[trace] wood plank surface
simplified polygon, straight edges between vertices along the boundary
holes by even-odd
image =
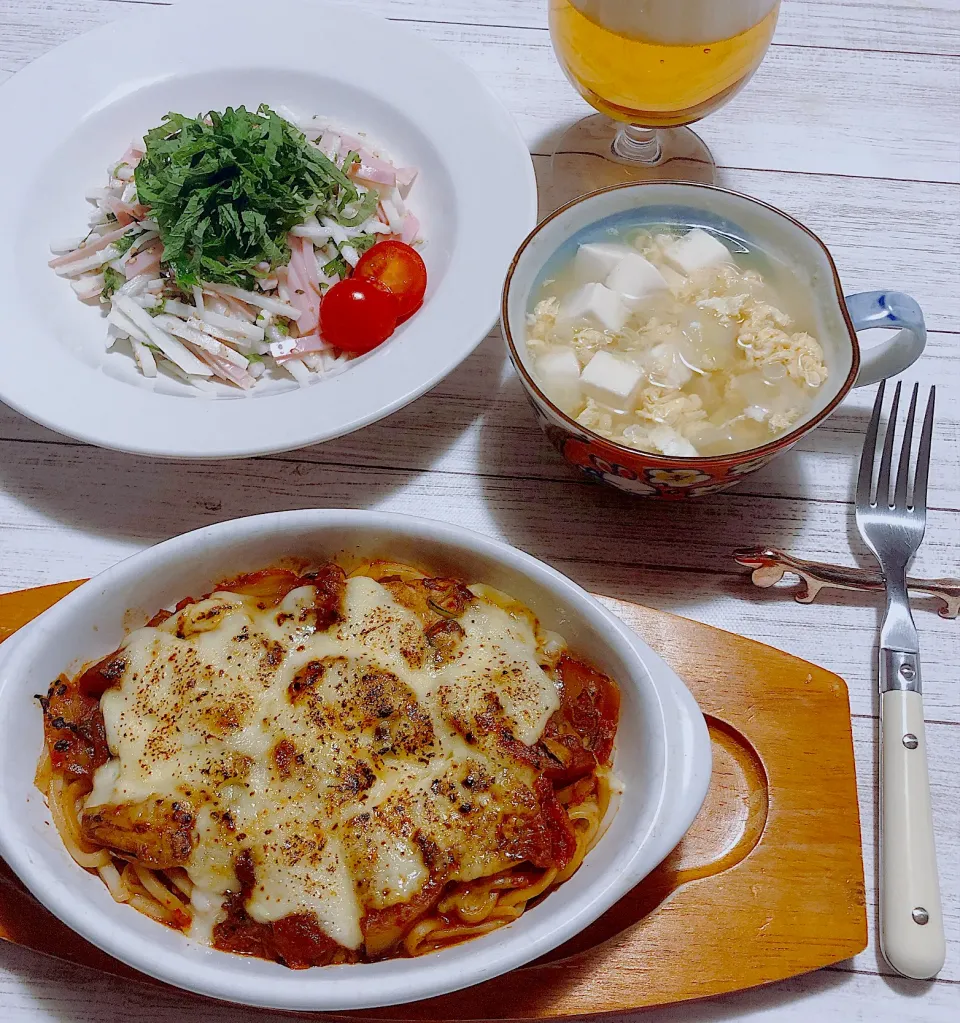
[[[873,849],[876,599],[845,594],[825,605],[796,606],[785,588],[755,591],[728,557],[742,543],[777,544],[803,557],[867,563],[852,523],[851,482],[871,395],[855,392],[814,436],[731,494],[669,512],[576,482],[538,434],[495,331],[469,361],[432,393],[380,425],[322,447],[254,462],[178,466],[148,463],[71,443],[0,408],[0,590],[87,575],[159,538],[232,515],[309,505],[394,508],[459,521],[512,542],[556,565],[587,587],[675,611],[773,644],[843,675],[850,686],[869,900],[873,897]],[[960,7],[955,0],[785,0],[770,56],[743,95],[697,127],[719,157],[721,182],[772,202],[808,222],[830,245],[848,291],[892,287],[916,295],[935,334],[911,377],[940,385],[929,530],[916,565],[918,573],[960,575],[960,382],[957,378],[960,340],[960,102]],[[883,1022],[955,1020],[960,999],[960,634],[957,626],[921,609],[917,616],[924,659],[927,725],[948,943],[947,967],[933,985],[890,978],[874,947],[838,968],[749,994],[643,1016],[660,1022],[738,1018]],[[353,0],[359,6],[402,20],[465,58],[518,119],[533,153],[546,153],[556,133],[586,110],[557,70],[547,38],[543,3],[517,0]],[[0,1023],[15,1019],[171,1023],[184,1015],[183,1000],[0,949]],[[139,7],[133,0],[0,0],[0,81],[57,43]],[[196,1018],[248,1022],[260,1014],[209,1008]]]
[[[908,3],[878,3],[872,0],[783,0],[773,46],[794,46],[960,56],[960,10],[952,0],[914,0]],[[440,6],[417,0],[354,0],[354,5],[394,20],[518,28],[547,33],[545,5],[527,0],[447,0]],[[105,8],[107,4],[120,8],[122,13],[134,12],[138,6],[165,6],[170,0],[16,0],[0,7],[12,23],[26,26],[34,23],[45,24],[55,11],[59,18],[75,19],[84,27],[112,19],[117,15]],[[21,38],[28,39],[31,33],[20,31]]]
[[[819,46],[773,46],[750,85],[721,112],[702,123],[701,132],[721,165],[759,169],[788,167],[795,172],[901,178],[958,183],[960,176],[955,143],[960,126],[960,110],[954,101],[960,81],[960,56],[863,49],[851,60],[850,51]],[[569,86],[554,59],[547,32],[502,24],[451,24],[440,20],[409,21],[412,30],[458,54],[483,77],[513,112],[534,152],[548,152],[559,127],[584,115],[588,108]],[[6,30],[0,33],[0,72],[12,72],[53,45],[118,16],[131,5],[111,0],[2,0],[13,12],[5,16]],[[370,8],[384,13],[381,1]],[[896,105],[892,108],[888,98],[896,93]]]

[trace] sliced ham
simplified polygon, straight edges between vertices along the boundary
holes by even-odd
[[[408,212],[404,217],[401,238],[402,241],[408,244],[412,244],[418,236],[420,226],[420,222],[413,214]]]
[[[256,382],[255,378],[246,370],[234,365],[226,359],[208,352],[197,347],[196,352],[200,359],[207,363],[216,375],[235,384],[245,390],[252,388]]]
[[[127,225],[113,230],[101,235],[95,240],[91,239],[87,244],[76,249],[71,252],[48,261],[49,267],[56,268],[86,257],[100,250],[129,233],[132,225]]]
[[[279,363],[293,359],[300,359],[306,354],[331,351],[331,346],[321,338],[318,329],[310,334],[289,340],[294,342],[292,346],[287,342],[274,343],[270,345],[271,353]]]
[[[135,221],[142,220],[148,213],[147,208],[139,204],[129,204],[110,195],[101,200],[100,205],[115,215],[119,224],[125,226]]]
[[[143,149],[138,147],[136,143],[131,144],[124,153],[121,158],[120,163],[125,163],[133,169],[137,167],[144,154]]]
[[[256,319],[256,313],[251,311],[248,307],[234,297],[225,295],[224,299],[231,313],[241,319],[253,324]]]
[[[308,284],[300,277],[299,260],[299,249],[291,252],[291,260],[286,270],[289,303],[298,311],[296,322],[305,326],[309,323],[311,307],[308,294]],[[312,326],[316,326],[315,322]]]
[[[364,148],[364,143],[360,138],[348,134],[340,133],[340,140],[339,155],[340,159],[345,159],[350,151],[359,152]]]
[[[366,149],[360,151],[361,163],[353,167],[351,172],[354,178],[374,186],[382,185],[392,188],[396,183],[397,177],[395,168],[387,162],[376,157]]]
[[[316,257],[312,240],[307,237],[300,237],[299,241],[300,245],[300,266],[305,272],[306,279],[313,292],[317,308],[319,308],[320,290],[319,275]]]
[[[396,170],[396,186],[405,200],[418,174],[417,168],[413,167],[401,167]]]
[[[155,272],[160,267],[163,245],[157,240],[128,260],[124,266],[124,272],[127,280],[131,280],[139,275]]]
[[[308,334],[315,330],[318,324],[320,299],[319,290],[319,280],[313,246],[311,239],[292,236],[287,236],[292,253],[287,275],[290,302],[300,313],[297,320],[298,328],[301,334]]]

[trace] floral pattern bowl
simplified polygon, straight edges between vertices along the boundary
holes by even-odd
[[[918,304],[906,294],[885,291],[867,292],[844,297],[836,267],[823,241],[787,214],[750,197],[714,186],[676,182],[651,182],[616,185],[577,198],[543,220],[522,243],[509,268],[502,296],[501,321],[508,352],[544,432],[568,462],[587,477],[638,495],[670,499],[698,497],[728,489],[790,447],[825,420],[853,387],[867,385],[902,372],[920,356],[927,340],[923,316]],[[765,250],[793,268],[808,290],[830,375],[804,419],[789,432],[756,448],[708,457],[665,456],[625,446],[592,432],[561,411],[542,391],[531,372],[526,349],[527,320],[542,282],[561,253],[573,251],[580,240],[592,240],[607,227],[620,224],[671,223],[703,229]],[[861,350],[856,331],[874,327],[900,328],[881,344]]]

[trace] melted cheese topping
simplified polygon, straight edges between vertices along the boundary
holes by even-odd
[[[238,891],[234,860],[247,850],[257,881],[245,907],[252,919],[264,923],[296,913],[314,913],[325,933],[349,949],[360,947],[364,913],[408,901],[436,874],[448,880],[472,880],[522,862],[522,823],[538,815],[533,768],[509,756],[490,728],[491,715],[523,744],[535,744],[559,702],[558,685],[543,669],[535,619],[475,588],[475,599],[457,620],[464,633],[450,656],[438,658],[417,615],[370,577],[347,580],[342,623],[316,631],[312,587],[295,588],[278,606],[262,610],[254,598],[221,591],[187,607],[157,627],[145,627],[127,637],[123,678],[101,700],[112,759],[99,770],[85,809],[161,798],[189,803],[196,817],[196,843],[185,867],[195,885],[193,937],[208,942],[228,891]]]

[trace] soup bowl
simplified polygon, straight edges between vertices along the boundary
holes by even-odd
[[[923,316],[917,302],[905,294],[877,290],[844,297],[834,261],[824,243],[802,223],[766,203],[719,187],[678,182],[651,182],[616,185],[581,196],[547,217],[526,237],[509,267],[502,296],[501,323],[510,357],[544,432],[568,462],[586,476],[638,495],[682,500],[726,490],[785,451],[823,422],[853,387],[868,385],[903,371],[920,357],[927,340]],[[527,321],[541,286],[585,242],[601,240],[620,227],[673,223],[688,228],[700,227],[738,247],[757,249],[790,269],[809,305],[816,335],[823,349],[829,375],[804,415],[790,431],[758,447],[710,456],[675,456],[643,451],[610,440],[577,423],[550,399],[534,377],[526,344]],[[879,344],[862,349],[856,331],[877,327],[898,328],[897,333]]]

